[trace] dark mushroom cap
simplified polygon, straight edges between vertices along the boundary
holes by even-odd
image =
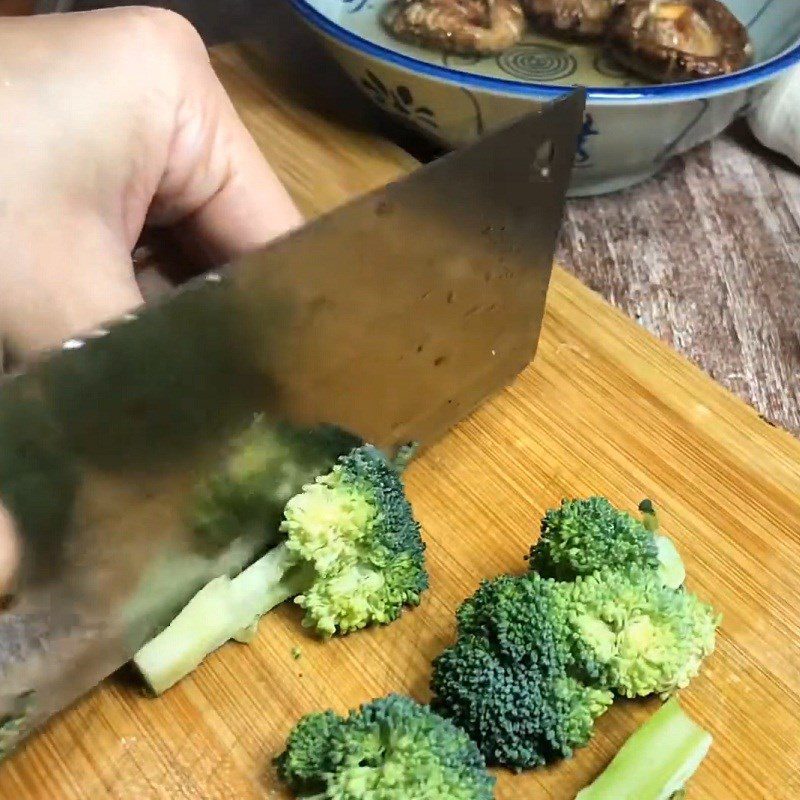
[[[385,28],[398,39],[447,53],[466,55],[484,55],[500,53],[519,42],[525,30],[526,23],[520,0],[390,0],[382,12],[381,19]]]
[[[581,40],[592,40],[604,37],[614,9],[622,0],[523,0],[524,7],[533,27],[542,33]]]
[[[678,82],[712,77],[732,73],[752,63],[753,51],[747,30],[720,0],[629,0],[626,4],[616,9],[610,22],[608,38],[611,51],[620,63],[638,73],[657,82]]]

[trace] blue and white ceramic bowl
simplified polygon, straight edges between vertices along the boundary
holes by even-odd
[[[588,87],[587,111],[581,136],[570,195],[600,194],[632,185],[656,173],[668,159],[716,136],[756,101],[772,80],[800,60],[800,0],[728,0],[729,7],[749,28],[756,54],[756,65],[733,75],[685,84],[649,86],[619,68],[594,47],[566,43],[534,35],[498,57],[469,59],[447,56],[396,41],[381,27],[379,16],[384,0],[291,0],[298,11],[323,38],[339,62],[374,103],[451,148],[466,143],[493,126],[507,121],[564,92],[562,87],[578,84]]]

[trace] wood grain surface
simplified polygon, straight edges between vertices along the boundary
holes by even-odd
[[[800,169],[757,145],[742,124],[730,134],[673,161],[661,175],[634,188],[605,197],[569,201],[558,257],[577,277],[654,334],[677,349],[773,422],[800,436],[800,252]],[[336,115],[344,108],[361,107],[360,97],[281,2],[264,3],[259,0],[143,0],[174,9],[193,21],[207,41],[216,42],[257,36],[269,42],[282,64],[299,62],[304,81],[324,79],[330,86],[338,78]],[[425,160],[436,154],[429,144],[384,120],[381,124],[386,134]],[[75,8],[142,2],[138,0],[76,0]]]
[[[665,531],[676,540],[687,562],[691,587],[724,612],[719,648],[700,678],[683,694],[685,707],[716,736],[712,752],[691,786],[691,800],[795,800],[800,790],[800,442],[761,421],[755,412],[559,268],[555,273],[537,360],[518,380],[414,464],[408,472],[408,490],[428,542],[432,587],[421,607],[389,627],[322,644],[304,636],[296,609],[288,604],[264,620],[252,646],[227,645],[161,700],[147,699],[121,677],[114,677],[52,723],[0,769],[0,797],[10,800],[259,800],[282,797],[270,764],[300,713],[329,706],[342,711],[380,693],[403,690],[426,699],[430,660],[452,639],[454,607],[486,576],[520,569],[543,511],[563,496],[601,493],[629,509],[646,495],[661,506]],[[214,61],[244,118],[305,209],[312,214],[411,167],[407,157],[386,144],[322,119],[285,84],[270,56],[225,49]],[[522,776],[500,775],[499,800],[568,800],[603,767],[635,727],[653,710],[653,703],[620,703],[600,721],[595,739],[571,761]],[[303,648],[299,662],[290,653],[296,644]]]
[[[800,245],[800,170],[756,147],[744,127],[673,161],[662,175],[628,191],[605,197],[569,202],[558,255],[578,277],[645,327],[694,361],[717,380],[750,403],[768,419],[800,436]]]

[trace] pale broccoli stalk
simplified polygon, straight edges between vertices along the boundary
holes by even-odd
[[[593,783],[578,794],[575,800],[676,800],[684,796],[685,786],[706,756],[712,743],[712,736],[687,716],[676,698],[672,698],[652,717],[631,736],[607,768]]]
[[[158,696],[190,673],[210,654],[230,640],[247,643],[254,637],[259,619],[268,611],[301,592],[313,578],[313,569],[300,563],[284,542],[234,578],[222,576],[210,581],[196,594],[167,628],[141,648],[134,658],[134,663],[152,691]]]
[[[251,640],[260,617],[292,596],[305,611],[304,625],[323,637],[346,633],[374,624],[385,624],[397,618],[405,606],[417,605],[428,584],[421,535],[394,464],[372,446],[361,446],[342,458],[330,473],[317,479],[287,503],[281,528],[287,539],[234,578],[220,577],[207,584],[163,632],[144,646],[134,657],[134,663],[155,694],[164,692],[199,665],[205,657],[231,639],[243,642]]]
[[[642,515],[642,522],[644,526],[653,536],[656,546],[659,562],[659,572],[665,586],[676,589],[683,585],[686,579],[686,571],[685,566],[672,540],[668,537],[659,533],[660,527],[657,513],[653,504],[648,498],[640,503],[638,508]]]

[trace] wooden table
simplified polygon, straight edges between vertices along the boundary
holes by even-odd
[[[602,198],[570,201],[559,248],[559,260],[581,280],[753,406],[768,420],[800,436],[800,253],[800,173],[797,168],[758,147],[742,125],[731,134],[673,161],[660,176],[628,191]],[[144,0],[175,9],[191,19],[210,43],[256,35],[271,38],[279,31],[286,41],[285,53],[302,52],[308,76],[334,69],[297,22],[272,0]],[[403,131],[384,125],[387,134],[418,155],[430,155],[429,148]],[[121,4],[115,0],[79,0],[77,7]],[[351,91],[346,102],[359,103],[356,91]]]

